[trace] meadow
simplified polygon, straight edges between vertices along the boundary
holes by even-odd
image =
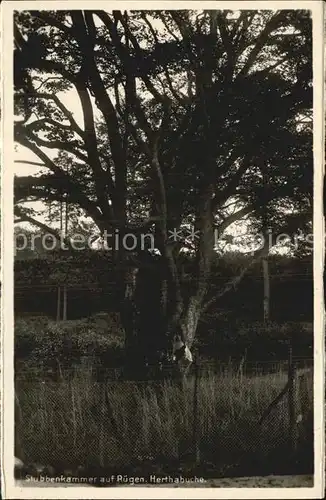
[[[44,464],[49,473],[61,473],[73,475],[96,474],[100,472],[144,476],[151,474],[200,474],[205,477],[225,477],[251,475],[312,473],[313,464],[313,412],[312,371],[306,370],[297,379],[297,445],[294,451],[289,444],[288,408],[286,395],[272,410],[263,423],[259,425],[259,419],[270,403],[285,386],[288,377],[281,364],[275,373],[262,375],[234,369],[231,365],[218,372],[209,369],[199,376],[196,406],[194,400],[194,377],[190,375],[182,388],[173,381],[157,382],[129,382],[124,380],[101,382],[95,382],[91,367],[79,366],[71,377],[62,372],[58,380],[40,379],[28,380],[16,374],[16,431],[25,463]]]

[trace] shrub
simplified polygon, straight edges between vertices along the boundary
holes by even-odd
[[[39,318],[17,319],[15,325],[15,352],[16,370],[20,372],[23,366],[29,370],[36,367],[52,370],[63,369],[70,369],[75,365],[80,364],[83,360],[88,359],[93,363],[97,360],[109,362],[112,366],[120,364],[124,345],[124,340],[121,328],[116,317],[106,316],[101,315],[100,320],[98,316],[81,320],[74,321],[56,322],[47,318]]]
[[[294,355],[298,356],[307,357],[312,354],[312,345],[313,341],[312,324],[303,324],[299,322],[289,322],[285,323],[271,322],[265,323],[257,321],[248,323],[243,322],[233,321],[222,316],[216,318],[214,323],[209,325],[204,324],[200,326],[197,342],[199,352],[206,356],[219,359],[240,358],[246,353],[246,357],[252,361],[285,360],[288,355],[288,340],[293,337]]]

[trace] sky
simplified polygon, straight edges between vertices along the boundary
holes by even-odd
[[[36,162],[40,163],[40,159],[29,149],[16,143],[14,159],[14,174],[18,176],[36,175],[40,173],[41,169],[40,167],[19,162],[24,161]],[[74,89],[64,92],[59,92],[57,95],[61,101],[71,112],[77,123],[83,128],[83,116],[79,98],[76,91]],[[43,202],[39,201],[35,202],[24,203],[24,206],[33,208],[38,211],[40,211],[46,208]],[[57,150],[42,147],[41,149],[52,159],[57,156]],[[45,222],[45,219],[41,215],[37,217],[40,221]],[[29,223],[19,223],[23,226],[30,227]],[[35,120],[35,116],[32,117],[31,122]],[[54,221],[55,227],[57,225]]]

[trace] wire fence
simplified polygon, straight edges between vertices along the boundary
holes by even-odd
[[[55,282],[43,283],[26,283],[26,279],[24,283],[18,282],[15,285],[15,291],[22,291],[32,289],[38,290],[39,289],[54,289],[63,284],[65,284],[69,290],[83,290],[102,289],[103,285],[96,280],[91,282],[89,281],[77,283],[75,282],[69,283],[69,275],[64,282],[59,284]],[[276,273],[269,276],[271,280],[284,281],[313,281],[313,275],[310,273]],[[222,282],[226,282],[235,278],[234,274],[227,276],[214,276],[208,279],[212,284]],[[117,282],[113,280],[106,280],[105,285],[107,287],[111,287],[113,291],[116,288]],[[250,276],[250,280],[263,282],[264,278],[258,275],[256,276]],[[187,277],[187,282],[196,282],[196,277]],[[133,281],[129,280],[125,280],[125,284],[133,284]],[[107,271],[107,269],[103,267],[102,271]],[[101,271],[101,268],[96,270]]]
[[[89,376],[94,380],[99,382],[110,381],[135,381],[135,377],[130,378],[129,369],[124,365],[112,367],[104,366],[96,356],[89,355],[85,355],[80,358],[79,363],[66,365],[63,365],[57,360],[50,364],[47,359],[45,363],[39,362],[33,365],[25,365],[24,360],[16,362],[15,380],[50,380],[57,381],[70,379],[76,376]],[[286,373],[288,369],[288,359],[276,360],[248,361],[243,358],[230,360],[210,359],[198,359],[197,364],[191,366],[188,376],[193,375],[196,368],[198,377],[203,378],[208,378],[212,375],[230,376],[230,374],[251,377],[259,376],[278,373]],[[171,377],[175,371],[175,363],[146,364],[140,369],[137,375],[137,382],[147,382],[161,380]],[[302,370],[312,369],[313,361],[313,357],[300,357],[296,356],[294,359],[296,369]]]
[[[262,474],[274,472],[307,473],[313,462],[313,400],[312,385],[313,365],[311,359],[296,359],[290,356],[286,362],[237,363],[195,362],[185,379],[179,380],[167,377],[131,380],[123,376],[122,368],[106,369],[104,376],[81,367],[61,372],[57,378],[37,375],[29,376],[22,370],[16,373],[16,453],[29,463],[42,463],[57,474],[65,470],[75,475],[88,473],[94,469],[114,474],[121,473],[144,476],[201,470],[206,478],[246,474]],[[172,367],[163,367],[163,372],[168,370]]]

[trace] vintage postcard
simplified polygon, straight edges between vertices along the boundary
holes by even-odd
[[[138,1],[10,1],[2,3],[2,16],[1,307],[2,358],[1,415],[2,433],[1,480],[2,498],[320,498],[324,497],[324,311],[323,280],[324,246],[323,205],[324,147],[324,82],[323,5],[321,1]]]

